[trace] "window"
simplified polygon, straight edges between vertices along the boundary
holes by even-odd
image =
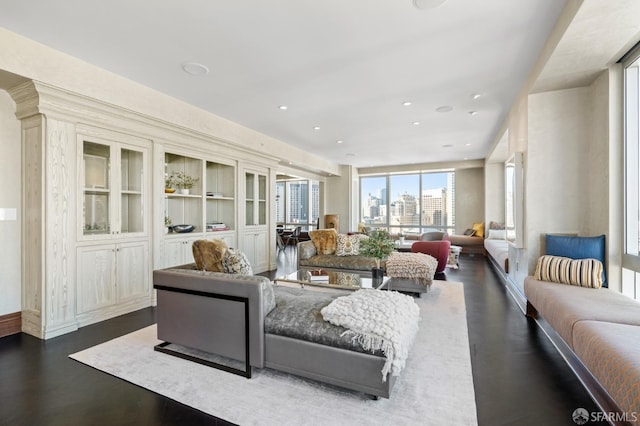
[[[386,229],[391,233],[420,234],[429,230],[440,230],[449,231],[455,228],[455,172],[419,173],[391,174],[380,176],[364,176],[360,178],[361,204],[360,221],[369,227]]]
[[[622,292],[636,299],[640,299],[640,202],[639,198],[640,182],[640,77],[639,69],[640,65],[640,47],[635,47],[622,61],[624,69],[624,115],[625,147],[625,255],[623,259],[623,269]]]
[[[319,215],[319,197],[320,193],[319,188],[319,182],[310,180],[287,180],[287,181],[276,181],[276,223],[288,227],[302,226],[304,231],[315,228]]]

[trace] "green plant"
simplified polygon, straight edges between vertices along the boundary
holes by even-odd
[[[172,221],[170,217],[166,216],[165,217],[164,222],[165,226],[169,226],[172,225]]]
[[[180,188],[185,189],[190,189],[198,182],[199,178],[191,176],[182,171],[175,172],[174,170],[165,181],[165,185],[168,181],[172,186],[174,185]]]
[[[391,254],[395,248],[395,243],[386,230],[375,230],[370,233],[368,238],[363,238],[360,242],[360,255],[375,258],[376,262],[376,267],[380,269],[380,262]]]

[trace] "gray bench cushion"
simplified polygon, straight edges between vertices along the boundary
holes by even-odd
[[[265,333],[278,335],[344,349],[365,353],[370,353],[363,350],[359,343],[352,341],[352,336],[340,336],[347,330],[342,327],[335,326],[323,320],[320,310],[337,297],[346,295],[346,292],[322,292],[288,287],[276,286],[275,291],[276,307],[270,314],[265,317]]]

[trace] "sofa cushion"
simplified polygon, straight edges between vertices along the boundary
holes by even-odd
[[[355,270],[371,272],[369,271],[375,267],[375,259],[359,255],[355,256],[346,256],[324,255],[319,254],[307,259],[299,259],[299,265],[306,268],[329,269]]]
[[[192,251],[197,270],[202,270],[214,272],[223,272],[223,260],[228,248],[226,244],[223,240],[204,240],[194,240],[192,247]]]
[[[323,254],[327,255],[334,254],[336,250],[337,233],[335,229],[331,228],[332,229],[324,229],[309,231],[309,235],[315,246],[318,254]]]
[[[484,236],[484,224],[483,222],[481,223],[473,223],[472,228],[474,231],[475,229],[475,236],[483,238]]]
[[[500,240],[506,240],[506,230],[502,229],[503,230],[495,229],[489,229],[487,233],[487,239]]]
[[[317,253],[316,247],[312,241],[306,241],[298,243],[297,248],[297,255],[299,260],[303,260],[308,259],[316,255]]]
[[[602,263],[595,259],[572,259],[565,257],[544,255],[540,257],[537,262],[534,276],[537,280],[554,282],[579,286],[584,287],[599,288],[602,284]]]
[[[336,250],[335,252],[336,256],[351,256],[360,254],[359,253],[361,235],[354,235],[338,234],[336,240]]]
[[[489,224],[489,229],[492,230],[505,230],[505,224],[492,221]]]
[[[223,271],[230,274],[249,275],[253,275],[252,267],[245,254],[239,250],[229,248],[226,252],[225,256],[222,263],[223,265]]]
[[[640,303],[615,291],[604,288],[595,289],[568,285],[536,280],[532,277],[526,277],[524,285],[524,289],[526,298],[572,349],[573,347],[573,328],[578,321],[591,320],[603,321],[640,326]]]
[[[581,321],[574,326],[574,351],[584,364],[616,402],[623,412],[627,413],[640,412],[640,326],[597,321]]]
[[[349,335],[344,333],[348,331],[343,327],[333,325],[323,320],[320,310],[336,298],[346,294],[341,291],[311,291],[303,289],[280,286],[276,286],[275,290],[276,308],[265,319],[265,333],[277,335],[364,353],[366,352],[358,342]],[[382,351],[378,351],[376,355],[382,355]]]
[[[605,235],[593,237],[581,237],[573,236],[551,235],[547,234],[545,237],[545,254],[550,255],[566,257],[574,259],[580,259],[591,258],[599,260],[603,264],[602,279],[603,283],[602,286],[607,287],[605,265]]]

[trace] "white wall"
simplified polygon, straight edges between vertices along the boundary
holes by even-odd
[[[588,103],[589,147],[581,151],[583,164],[582,175],[585,184],[584,193],[584,202],[583,219],[580,230],[581,235],[599,235],[608,233],[609,215],[609,142],[609,117],[608,113],[609,101],[609,81],[607,72],[603,72],[601,76],[589,86],[588,93],[589,99]]]
[[[4,91],[0,90],[0,147],[2,151],[0,158],[0,180],[2,189],[0,193],[0,208],[16,209],[18,219],[14,221],[0,221],[0,279],[0,315],[21,311],[21,225],[20,221],[21,205],[21,130],[20,123],[15,116],[15,104],[9,95]]]
[[[470,228],[473,223],[481,222],[485,222],[484,211],[485,201],[484,170],[484,166],[479,168],[461,169],[456,169],[455,174],[455,190],[456,234],[462,234],[464,230]]]
[[[359,198],[359,181],[357,169],[352,166],[344,165],[340,167],[341,175],[326,178],[324,207],[325,214],[338,214],[340,222],[338,231],[342,233],[353,231],[357,231],[357,226],[359,218],[358,212]],[[324,227],[324,217],[320,217],[320,228]]]
[[[505,221],[505,198],[504,163],[490,163],[485,166],[485,218],[488,224],[491,221],[502,223]]]
[[[525,161],[526,179],[525,177],[526,245],[529,262],[529,274],[535,270],[535,263],[541,252],[541,237],[547,233],[580,233],[583,228],[585,209],[589,209],[586,193],[588,186],[583,178],[587,167],[583,162],[583,151],[590,149],[589,136],[589,115],[590,90],[584,87],[530,95],[528,102],[528,141]]]

